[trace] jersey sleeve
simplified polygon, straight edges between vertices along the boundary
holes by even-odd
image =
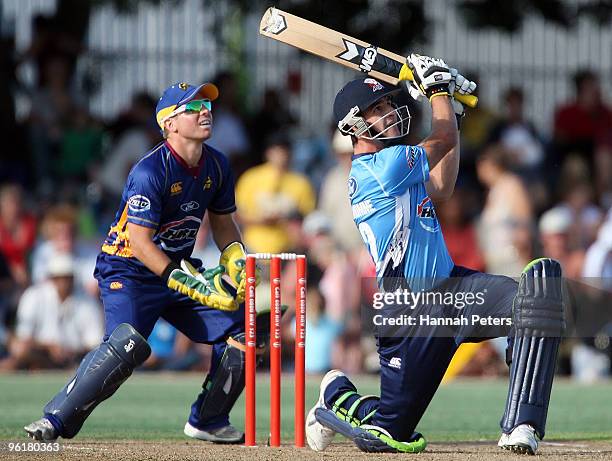
[[[128,177],[125,192],[125,196],[128,222],[146,227],[156,229],[159,225],[161,217],[163,192],[164,186],[164,178],[161,172],[155,172],[145,164],[139,163],[133,168]]]
[[[220,181],[220,185],[213,199],[209,205],[208,210],[217,214],[228,214],[236,211],[235,194],[235,180],[226,157],[222,155],[215,156],[219,166]]]
[[[429,166],[425,150],[419,146],[410,146],[402,145],[388,148],[378,152],[376,166],[378,171],[378,175],[386,192],[394,196],[402,195],[407,191],[409,187],[419,183],[423,183],[429,181]]]

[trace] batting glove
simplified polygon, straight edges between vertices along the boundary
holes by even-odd
[[[463,95],[469,95],[473,93],[477,87],[476,83],[467,79],[462,75],[458,73],[457,69],[453,68],[449,68],[452,80],[449,86],[449,92],[454,95],[456,93]],[[465,113],[464,105],[453,97],[451,101],[457,120],[458,128],[460,125],[461,120]]]
[[[413,75],[415,85],[421,93],[431,101],[432,98],[438,96],[449,96],[450,93],[449,88],[452,78],[448,65],[441,59],[415,54],[411,54],[407,59],[407,64]]]
[[[203,305],[223,311],[234,311],[238,309],[238,304],[235,299],[223,284],[222,277],[225,272],[224,266],[219,266],[201,272],[186,260],[182,260],[180,266],[174,262],[170,263],[161,276],[166,282],[168,287],[178,292],[187,296]]]

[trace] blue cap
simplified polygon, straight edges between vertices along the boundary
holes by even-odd
[[[198,97],[202,99],[208,99],[212,101],[218,97],[219,93],[218,89],[213,83],[205,83],[198,86],[194,86],[184,82],[179,82],[169,87],[164,91],[157,104],[156,109],[156,119],[159,126],[163,128],[162,120],[178,107]]]
[[[362,112],[383,97],[392,95],[402,90],[399,87],[390,85],[379,81],[370,77],[365,78],[358,78],[347,83],[336,95],[333,107],[334,117],[337,124],[346,117],[349,112],[356,106]]]

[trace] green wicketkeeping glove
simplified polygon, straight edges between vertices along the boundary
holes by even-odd
[[[203,305],[224,311],[234,311],[238,309],[238,304],[234,298],[224,287],[221,278],[225,271],[224,267],[220,266],[200,272],[186,260],[182,260],[180,266],[174,262],[170,263],[162,275],[166,282],[168,287],[187,296]]]
[[[233,242],[225,247],[221,254],[219,261],[219,265],[224,267],[226,272],[235,286],[236,288],[236,302],[239,304],[243,303],[245,298],[246,282],[246,253],[243,245],[239,242]],[[261,270],[256,267],[256,285],[258,285],[260,281],[260,276]]]

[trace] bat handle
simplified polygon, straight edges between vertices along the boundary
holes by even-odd
[[[463,95],[456,92],[452,95],[456,100],[469,107],[473,108],[477,106],[478,101],[478,97],[474,95]],[[414,79],[412,72],[408,66],[404,64],[401,69],[399,76],[399,80],[406,80],[413,81]]]

